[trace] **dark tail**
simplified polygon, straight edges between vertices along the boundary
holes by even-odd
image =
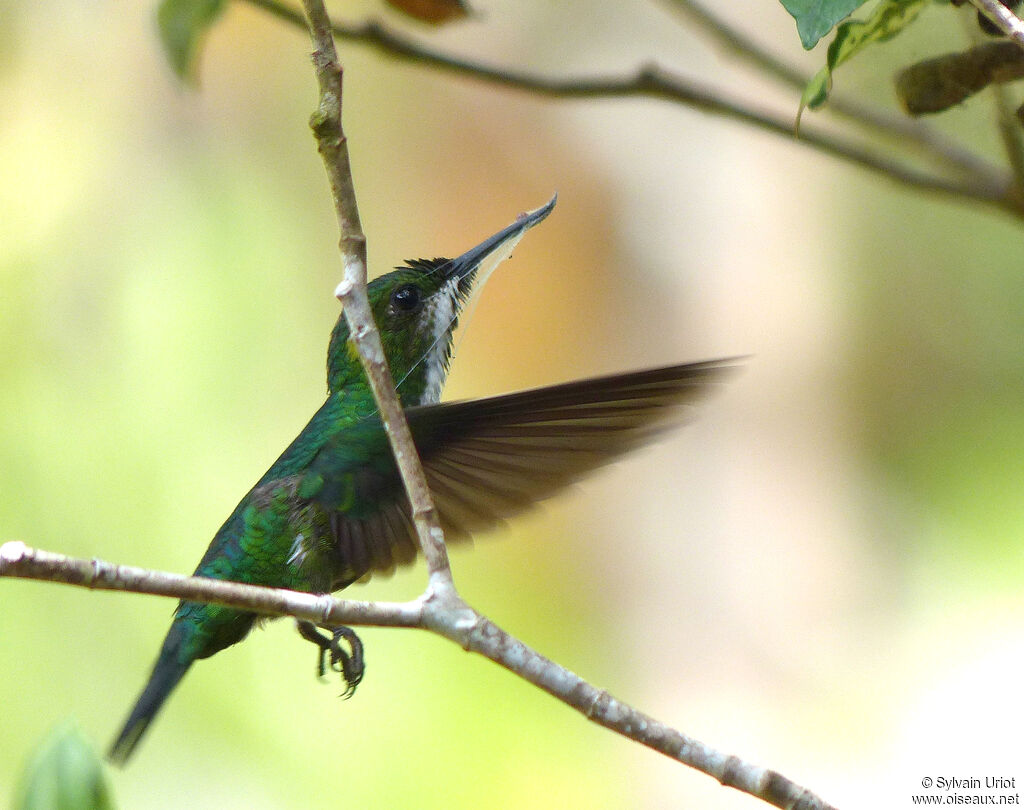
[[[122,766],[127,762],[147,728],[169,695],[188,670],[195,658],[184,649],[188,624],[175,620],[166,638],[149,680],[108,755],[112,763]]]

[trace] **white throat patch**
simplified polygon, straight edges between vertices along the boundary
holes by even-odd
[[[448,334],[451,328],[451,323],[456,314],[458,279],[453,279],[448,282],[429,299],[425,321],[432,324],[432,332],[429,336],[431,343],[424,361],[425,387],[419,405],[435,404],[439,402],[443,386],[447,373],[447,364],[450,340]]]

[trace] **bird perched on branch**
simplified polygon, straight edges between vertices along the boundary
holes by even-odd
[[[484,399],[438,404],[452,352],[452,335],[475,280],[508,256],[523,234],[550,214],[555,198],[455,259],[414,260],[368,284],[368,295],[387,359],[447,538],[457,541],[547,497],[582,474],[643,443],[674,423],[734,363],[722,361],[678,365],[581,381]],[[197,576],[319,593],[336,591],[373,574],[413,561],[418,547],[408,503],[376,405],[344,318],[340,316],[330,338],[327,363],[328,398],[304,429],[236,507],[215,536],[195,572]],[[110,751],[112,761],[124,764],[167,697],[194,663],[244,639],[258,617],[252,613],[216,605],[184,601],[179,604],[149,680]],[[326,654],[353,690],[362,675],[362,647],[352,630],[341,628],[326,638],[312,624],[300,622],[300,633],[320,647],[321,674]]]

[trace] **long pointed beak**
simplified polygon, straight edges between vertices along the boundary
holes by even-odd
[[[449,279],[456,278],[463,280],[470,279],[478,268],[491,257],[496,257],[495,265],[507,257],[526,231],[541,221],[551,212],[557,201],[557,192],[546,205],[532,211],[521,214],[513,223],[462,255],[451,260],[446,274]]]

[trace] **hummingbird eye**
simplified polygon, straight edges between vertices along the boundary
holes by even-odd
[[[411,312],[419,306],[421,299],[420,290],[414,285],[405,285],[394,291],[391,296],[391,304],[393,309],[397,312]]]

